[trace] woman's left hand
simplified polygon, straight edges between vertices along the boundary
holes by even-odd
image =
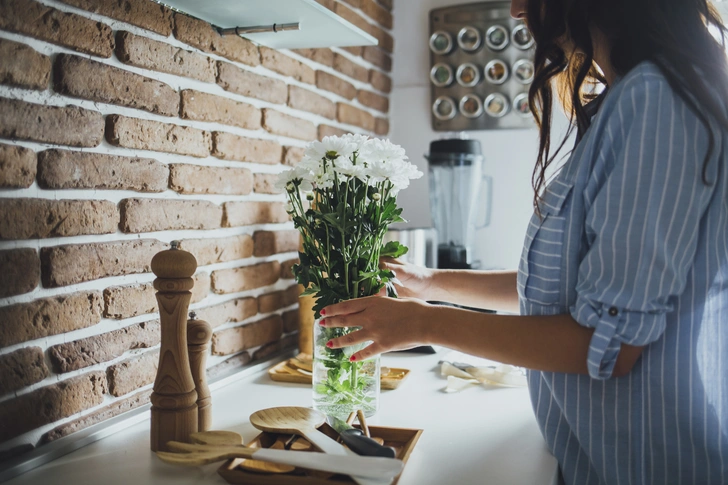
[[[373,343],[350,357],[351,362],[365,360],[383,352],[408,349],[427,342],[426,328],[433,315],[433,307],[425,302],[417,299],[399,299],[377,296],[351,300],[328,306],[321,313],[324,318],[320,324],[326,328],[343,327],[361,327],[361,329],[341,337],[333,339],[326,344],[330,348],[340,348],[372,341]]]

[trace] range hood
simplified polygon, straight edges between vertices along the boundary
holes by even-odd
[[[277,49],[291,49],[377,45],[378,40],[313,0],[154,0],[171,9],[205,21],[216,27],[224,35],[240,35],[258,44]]]

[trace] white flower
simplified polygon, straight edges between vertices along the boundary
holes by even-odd
[[[352,143],[356,145],[355,151],[360,151],[364,145],[366,143],[371,139],[367,136],[359,134],[348,133],[342,136],[341,138]]]
[[[310,170],[300,164],[299,165],[289,170],[280,173],[274,185],[278,189],[282,191],[293,191],[297,185],[302,192],[309,192],[313,190],[311,182],[312,176]]]
[[[332,162],[334,163],[335,170],[338,174],[350,177],[357,177],[363,180],[366,180],[366,169],[362,161],[358,161],[356,164],[348,157],[341,156]]]
[[[316,160],[320,160],[324,158],[328,158],[333,159],[339,156],[349,157],[357,149],[357,145],[351,141],[343,137],[329,136],[320,141],[315,141],[310,143],[306,148],[304,153],[306,157]]]
[[[385,162],[390,162],[394,163],[407,160],[408,159],[403,148],[390,142],[389,140],[376,139],[372,139],[363,145],[359,155],[369,163],[376,161]]]

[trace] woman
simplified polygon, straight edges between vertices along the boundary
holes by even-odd
[[[724,47],[709,34],[708,25],[720,34],[726,31],[705,0],[512,0],[512,16],[526,20],[536,40],[536,78],[529,95],[540,128],[541,144],[534,176],[536,210],[528,228],[519,272],[434,271],[392,261],[382,263],[395,270],[401,281],[400,299],[371,297],[325,307],[325,327],[356,326],[362,329],[328,343],[333,348],[374,341],[351,359],[362,360],[382,352],[432,343],[530,369],[529,386],[537,420],[568,484],[728,483],[728,166],[726,162],[728,75]],[[546,169],[555,157],[549,155],[552,81],[559,78],[563,103],[578,132],[578,142],[571,156],[544,190]],[[424,300],[439,300],[506,311],[520,310],[520,316],[486,314],[426,304]],[[607,88],[599,97],[589,96],[600,84]]]

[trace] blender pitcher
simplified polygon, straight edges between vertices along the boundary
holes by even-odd
[[[454,139],[445,139],[431,142],[429,155],[424,155],[429,163],[430,197],[433,224],[438,234],[438,268],[461,269],[475,269],[479,267],[479,262],[473,260],[473,245],[476,230],[488,226],[490,217],[492,188],[492,178],[483,174],[483,158],[480,142],[476,140]]]

